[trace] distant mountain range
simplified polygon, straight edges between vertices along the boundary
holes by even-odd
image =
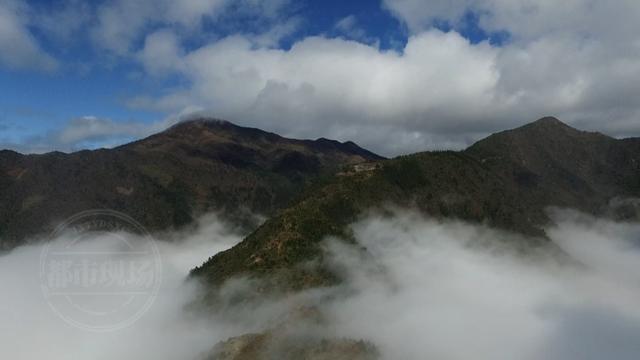
[[[210,119],[200,119],[180,123],[157,135],[112,149],[88,150],[68,154],[57,152],[40,155],[24,155],[8,150],[0,151],[0,249],[10,249],[32,238],[50,232],[57,223],[78,212],[90,209],[106,208],[124,212],[152,231],[183,226],[205,212],[216,211],[228,219],[240,224],[252,213],[267,216],[284,207],[312,181],[339,171],[346,165],[383,159],[351,142],[343,143],[327,139],[307,140],[288,139],[275,134],[252,128],[241,127],[226,121]]]

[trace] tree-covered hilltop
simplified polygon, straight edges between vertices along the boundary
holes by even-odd
[[[120,211],[134,218],[151,231],[163,230],[188,224],[205,212],[215,211],[228,220],[240,223],[246,220],[246,213],[255,213],[267,216],[284,207],[314,179],[336,172],[344,165],[380,159],[380,157],[359,147],[351,142],[340,142],[326,139],[308,140],[289,139],[262,130],[238,126],[225,121],[210,119],[198,119],[180,123],[158,134],[112,149],[87,150],[68,154],[57,152],[39,155],[24,155],[9,151],[0,151],[0,248],[10,249],[35,236],[51,231],[53,227],[73,214],[90,209],[105,208]]]
[[[335,237],[347,242],[355,242],[348,226],[372,209],[383,211],[391,207],[410,207],[434,218],[452,218],[486,225],[527,235],[530,242],[545,243],[543,227],[549,222],[545,209],[552,206],[573,208],[590,213],[614,212],[618,216],[636,216],[635,211],[624,206],[612,209],[612,200],[640,195],[639,140],[619,140],[600,134],[576,130],[553,118],[544,118],[526,126],[493,135],[462,151],[425,152],[384,161],[354,166],[307,189],[295,203],[267,221],[235,247],[212,257],[201,266],[192,270],[192,275],[215,287],[235,276],[245,276],[267,280],[263,286],[288,290],[295,290],[332,284],[339,280],[339,276],[323,265],[322,241],[328,237]]]

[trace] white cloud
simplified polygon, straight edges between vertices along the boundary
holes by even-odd
[[[640,43],[637,39],[640,6],[633,0],[602,4],[581,0],[558,3],[554,1],[447,1],[389,0],[384,5],[411,27],[412,35],[401,53],[380,50],[377,45],[324,37],[308,37],[300,40],[288,51],[261,45],[248,36],[238,35],[215,41],[185,54],[174,71],[188,79],[188,84],[159,99],[139,97],[136,104],[172,112],[190,104],[209,109],[220,117],[298,137],[329,137],[354,140],[360,144],[387,155],[437,148],[460,148],[492,132],[520,125],[546,115],[555,115],[575,126],[619,136],[640,135],[640,108],[635,100],[640,94],[640,85],[634,80],[640,76]],[[463,15],[470,10],[480,15],[480,26],[489,31],[506,31],[511,37],[503,46],[492,46],[487,43],[471,44],[454,31],[444,34],[430,27],[434,20],[449,20],[457,29],[464,28]],[[355,17],[347,17],[338,22],[335,28],[345,33],[357,29]],[[618,19],[614,24],[603,13]]]
[[[279,49],[278,44],[303,26],[306,20],[295,13],[295,5],[285,0],[249,0],[137,1],[111,0],[93,9],[91,35],[101,49],[139,62],[149,76],[178,80],[158,96],[142,93],[128,100],[130,106],[176,113],[192,107],[207,109],[216,116],[296,137],[326,137],[354,141],[386,156],[437,148],[461,148],[490,133],[522,124],[550,114],[576,126],[620,136],[640,135],[640,108],[635,100],[640,94],[640,46],[639,3],[631,0],[602,3],[585,0],[554,1],[506,0],[385,0],[383,6],[408,25],[411,34],[405,47],[398,50],[381,50],[375,39],[369,39],[353,15],[339,20],[326,34],[298,39],[290,49]],[[465,28],[464,13],[474,11],[483,30],[508,32],[510,38],[501,46],[469,43],[458,32]],[[204,34],[202,25],[205,18],[233,35],[219,39],[219,34]],[[448,20],[455,28],[445,35],[431,26],[435,20]],[[0,53],[0,61],[27,64],[11,52]],[[231,19],[251,19],[252,29],[234,28]],[[20,41],[26,52],[39,50],[33,41]],[[332,38],[328,35],[340,35],[352,40]]]
[[[42,245],[22,246],[0,257],[0,276],[4,295],[0,300],[2,355],[14,359],[30,359],[45,356],[51,359],[85,358],[100,359],[199,359],[219,341],[241,334],[259,332],[287,321],[296,334],[366,340],[376,345],[384,359],[422,360],[426,358],[471,359],[575,360],[612,358],[618,360],[636,360],[640,354],[637,338],[640,325],[639,295],[640,252],[637,241],[640,231],[640,225],[614,223],[571,212],[555,212],[556,225],[549,229],[550,238],[566,252],[566,258],[547,248],[527,248],[524,237],[478,226],[451,221],[434,221],[412,212],[396,211],[393,216],[369,216],[353,225],[355,238],[367,249],[368,255],[344,244],[332,243],[327,260],[347,278],[344,284],[334,288],[318,289],[275,301],[262,297],[254,302],[238,302],[237,297],[252,284],[240,280],[231,283],[220,293],[224,311],[204,313],[194,312],[193,302],[199,294],[196,284],[184,281],[187,271],[210,256],[237,243],[241,238],[213,216],[206,216],[192,229],[177,233],[167,233],[157,242],[162,260],[162,285],[153,306],[135,323],[119,331],[96,333],[71,327],[52,312],[41,292],[40,266]],[[320,324],[296,323],[295,312],[316,305],[322,320]],[[82,242],[94,251],[114,251],[109,238],[99,234]],[[134,235],[120,233],[118,238],[134,243],[141,240]]]
[[[370,216],[354,226],[355,236],[373,256],[362,256],[352,249],[337,245],[332,249],[337,267],[350,273],[347,289],[320,306],[330,315],[330,331],[337,336],[369,340],[378,346],[384,359],[475,359],[574,360],[611,358],[629,360],[640,357],[640,347],[636,341],[640,325],[640,312],[636,304],[640,293],[637,274],[640,269],[640,253],[637,242],[640,227],[593,219],[583,215],[562,213],[556,217],[558,224],[550,233],[551,237],[569,256],[559,257],[546,249],[516,250],[526,239],[510,234],[462,223],[433,221],[412,213],[400,212],[393,216]]]
[[[0,65],[15,69],[33,69],[47,72],[54,71],[58,66],[57,61],[51,56],[41,49],[38,43],[29,30],[28,25],[29,20],[28,7],[24,4],[20,2],[11,0],[6,0],[0,3]]]
[[[368,37],[366,30],[359,25],[358,18],[354,15],[349,15],[339,20],[335,23],[334,28],[338,33],[350,39],[358,40],[365,43],[374,43],[377,41],[375,39]]]
[[[353,15],[349,15],[337,21],[334,27],[339,30],[343,31],[347,31],[347,32],[353,29],[357,24],[357,18]]]
[[[636,20],[640,14],[640,4],[633,0],[621,0],[614,3],[604,3],[587,0],[568,0],[560,3],[552,0],[398,0],[383,0],[384,6],[407,24],[412,31],[419,32],[432,25],[435,21],[447,21],[456,26],[463,26],[462,17],[469,12],[475,13],[479,18],[481,27],[490,31],[508,31],[518,41],[530,42],[543,37],[573,35],[587,37],[604,38],[615,41],[634,39],[640,26]],[[609,19],[617,19],[613,24]]]
[[[382,0],[383,6],[404,21],[412,31],[418,32],[430,25],[437,20],[449,20],[455,23],[463,16],[465,11],[474,3],[474,0]]]
[[[154,26],[163,26],[170,27],[174,31],[196,38],[205,19],[213,21],[224,21],[226,16],[254,16],[260,19],[276,19],[287,0],[244,0],[240,1],[220,0],[187,0],[183,1],[161,0],[146,0],[138,1],[114,0],[103,3],[97,10],[95,15],[97,24],[92,30],[91,34],[98,47],[108,50],[118,55],[129,55],[138,48],[137,42],[145,37],[149,27]]]
[[[380,151],[379,142],[390,134],[377,131],[386,126],[396,135],[410,139],[414,134],[419,135],[410,143],[401,145],[417,150],[428,146],[422,122],[426,118],[434,119],[427,125],[433,129],[447,128],[451,117],[472,118],[469,107],[483,107],[489,105],[498,76],[494,68],[496,50],[485,44],[474,46],[457,34],[432,31],[413,36],[402,54],[347,40],[311,37],[298,42],[289,51],[256,47],[249,39],[238,36],[230,37],[188,53],[177,70],[191,81],[191,87],[159,100],[156,105],[165,109],[195,104],[212,109],[221,116],[279,131],[287,135],[304,137],[327,136],[345,140],[357,133],[357,140]]]
[[[181,68],[181,63],[182,51],[179,39],[173,31],[167,29],[159,30],[147,36],[143,48],[139,51],[138,56],[140,62],[144,65],[146,70],[151,74],[160,75],[168,71],[174,71]]]
[[[189,310],[190,303],[196,300],[198,289],[195,283],[185,281],[188,271],[193,267],[200,264],[211,255],[230,247],[240,240],[241,236],[231,231],[214,216],[203,217],[193,231],[165,234],[165,240],[156,242],[161,256],[162,284],[153,304],[134,324],[119,330],[108,332],[93,332],[70,326],[52,310],[41,292],[40,263],[43,245],[22,246],[0,257],[0,279],[4,294],[0,300],[0,316],[4,319],[0,329],[3,345],[0,351],[3,358],[22,359],[46,358],[51,359],[89,358],[94,359],[195,359],[209,351],[212,346],[239,331],[240,324],[226,324],[222,321]],[[104,236],[99,234],[82,240],[86,246],[90,246],[96,251],[113,251],[113,244]],[[130,234],[120,234],[133,244],[140,239]],[[89,309],[92,305],[85,301],[83,305]],[[102,300],[96,297],[94,307]]]
[[[300,28],[303,21],[300,17],[291,17],[290,19],[284,20],[273,25],[268,30],[253,36],[249,36],[250,40],[255,44],[262,47],[277,47],[282,40],[295,33]]]

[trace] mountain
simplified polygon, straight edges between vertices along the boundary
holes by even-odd
[[[632,139],[618,140],[599,133],[579,131],[566,125],[554,118],[544,118],[521,128],[496,134],[471,146],[466,153],[481,161],[487,168],[503,177],[513,180],[520,188],[522,196],[540,198],[541,202],[561,206],[574,207],[591,212],[597,211],[603,203],[615,197],[631,197],[636,195],[640,189],[640,180],[638,171],[640,167],[640,139]]]
[[[98,208],[106,208],[124,212],[152,231],[185,225],[204,212],[216,211],[232,220],[241,221],[245,212],[270,216],[278,209],[285,207],[306,185],[315,179],[335,173],[346,165],[381,159],[381,157],[363,149],[351,142],[343,143],[327,139],[309,140],[294,140],[257,129],[238,126],[226,121],[209,119],[198,119],[180,123],[158,134],[112,149],[86,150],[68,154],[57,152],[40,155],[24,155],[8,150],[0,151],[0,248],[9,249],[34,236],[46,233],[62,220],[80,211]]]
[[[330,235],[351,243],[355,242],[348,226],[371,209],[383,211],[390,206],[412,207],[434,218],[453,218],[487,225],[527,235],[528,246],[546,243],[543,227],[550,222],[545,210],[550,206],[567,207],[594,214],[612,214],[619,217],[638,217],[633,203],[624,200],[640,196],[640,139],[618,140],[599,133],[584,132],[570,127],[554,118],[544,118],[516,129],[498,133],[476,143],[464,151],[426,152],[374,163],[355,165],[350,169],[307,190],[300,200],[266,222],[235,247],[214,256],[201,266],[192,270],[192,274],[214,288],[232,277],[241,275],[265,280],[264,289],[272,288],[294,290],[333,284],[340,281],[339,275],[333,273],[322,265],[321,241]],[[318,259],[318,267],[300,266]]]

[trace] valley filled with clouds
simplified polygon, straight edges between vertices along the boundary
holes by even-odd
[[[323,0],[0,0],[0,287],[0,359],[377,360],[381,359],[636,360],[640,357],[640,126],[640,1],[599,2],[591,0]]]
[[[240,240],[240,236],[211,215],[201,219],[197,228],[167,235],[157,242],[162,258],[163,280],[153,306],[130,326],[118,331],[94,332],[72,326],[52,312],[41,293],[38,270],[43,245],[22,246],[0,257],[0,278],[5,296],[0,301],[0,314],[3,319],[0,336],[6,341],[1,353],[13,359],[90,357],[96,359],[110,359],[114,357],[156,359],[205,358],[216,343],[238,334],[265,331],[278,326],[300,306],[313,307],[321,314],[323,321],[294,320],[288,325],[299,336],[333,336],[363,340],[375,345],[384,359],[421,359],[432,357],[455,359],[601,359],[606,357],[621,360],[635,360],[640,352],[636,339],[640,329],[640,314],[635,303],[640,295],[638,280],[640,253],[637,241],[640,225],[596,219],[573,211],[554,211],[555,224],[548,229],[552,242],[547,247],[529,248],[523,236],[454,221],[437,221],[407,210],[394,210],[393,216],[370,214],[352,226],[357,241],[368,250],[364,256],[360,249],[328,237],[325,242],[328,263],[345,277],[345,283],[334,287],[315,289],[284,298],[265,297],[257,302],[231,302],[238,289],[257,285],[239,278],[220,293],[230,297],[221,311],[205,312],[197,305],[202,290],[194,280],[187,281],[188,271],[211,255],[228,248]],[[98,248],[109,249],[109,244],[97,237],[92,240]]]

